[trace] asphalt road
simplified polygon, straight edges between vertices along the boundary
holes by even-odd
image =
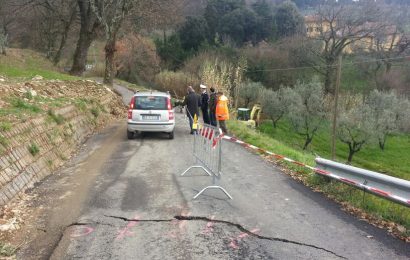
[[[174,140],[168,140],[165,134],[149,134],[127,141],[125,121],[114,124],[89,140],[82,152],[57,174],[47,179],[36,188],[38,199],[32,206],[41,208],[33,225],[32,242],[24,246],[17,257],[25,259],[252,259],[410,259],[410,246],[389,236],[383,231],[353,217],[340,210],[338,205],[298,183],[258,156],[234,144],[223,142],[223,174],[220,183],[233,197],[231,201],[219,191],[210,191],[195,200],[191,199],[198,191],[211,183],[211,178],[202,174],[199,170],[184,178],[179,175],[195,162],[192,156],[192,138],[183,115],[177,113],[177,125]],[[128,90],[117,87],[127,101],[131,95]]]

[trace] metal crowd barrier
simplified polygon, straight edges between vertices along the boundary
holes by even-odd
[[[232,199],[231,195],[223,188],[215,183],[221,179],[222,145],[223,135],[219,128],[210,125],[198,123],[198,128],[196,132],[193,137],[193,153],[195,160],[195,164],[184,171],[181,175],[182,176],[186,175],[191,169],[198,168],[202,169],[206,173],[210,176],[212,176],[212,185],[204,188],[197,194],[194,196],[194,200],[205,191],[209,189],[218,189],[222,191],[226,196]]]

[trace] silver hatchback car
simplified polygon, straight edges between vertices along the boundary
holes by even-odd
[[[171,102],[171,97],[168,93],[158,92],[138,92],[132,97],[128,111],[128,120],[127,135],[128,139],[133,139],[135,132],[163,132],[168,133],[170,139],[174,139],[175,118],[175,114]]]

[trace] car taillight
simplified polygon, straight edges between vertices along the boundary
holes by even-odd
[[[169,98],[167,98],[167,106],[168,110],[169,120],[173,120],[174,118],[174,111],[173,113],[172,108],[171,99]]]
[[[131,110],[134,109],[135,105],[135,97],[132,97],[130,103],[129,107]]]
[[[130,109],[128,111],[128,119],[132,119],[132,111],[134,110]]]

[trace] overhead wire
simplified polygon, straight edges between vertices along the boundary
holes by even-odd
[[[332,65],[327,65],[307,66],[296,67],[280,68],[265,69],[255,70],[250,70],[248,69],[249,72],[262,72],[285,71],[298,70],[311,69],[320,68],[333,67],[335,68],[339,65],[336,64]],[[410,57],[410,56],[399,56],[401,57],[387,58],[379,59],[363,60],[365,61],[351,62],[344,63],[343,62],[342,67],[348,65],[354,65],[359,64],[372,63],[382,61],[389,61],[396,60],[409,59]]]

